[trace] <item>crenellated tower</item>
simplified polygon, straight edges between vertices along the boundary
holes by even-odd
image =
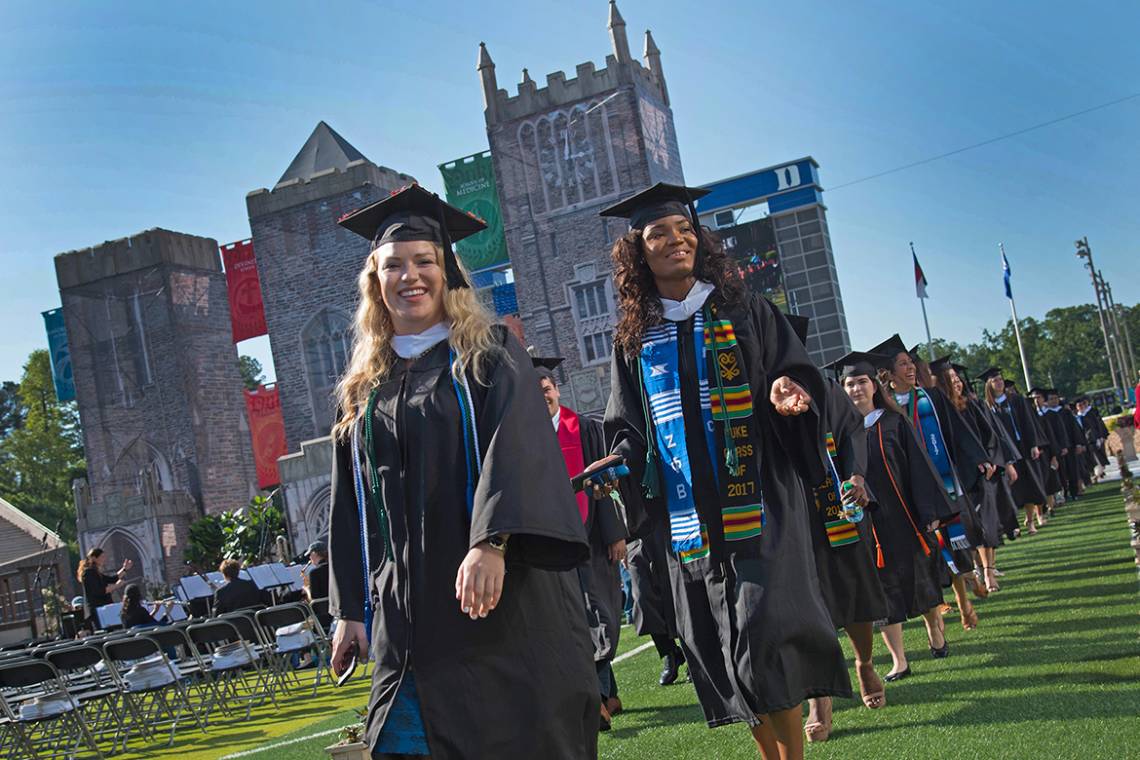
[[[625,23],[615,2],[610,2],[607,23],[611,49],[601,70],[591,61],[577,64],[573,78],[560,71],[548,74],[541,88],[525,68],[514,95],[498,87],[495,68],[485,44],[479,45],[477,69],[482,83],[488,139],[492,151],[508,249],[514,273],[519,307],[528,340],[543,354],[564,356],[563,395],[582,413],[602,410],[608,391],[608,363],[616,314],[609,253],[612,241],[626,231],[620,222],[598,218],[599,209],[621,197],[659,181],[681,183],[684,178],[659,50],[647,31],[644,65],[631,56]]]

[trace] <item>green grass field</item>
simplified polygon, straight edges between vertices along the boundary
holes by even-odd
[[[977,631],[963,632],[956,612],[946,617],[951,657],[936,661],[929,656],[921,620],[906,625],[906,641],[914,677],[887,686],[888,707],[871,712],[854,700],[836,700],[832,740],[807,747],[809,758],[1078,758],[1127,758],[1140,754],[1140,639],[1137,577],[1117,483],[1091,490],[1080,502],[1064,507],[1040,534],[1015,541],[998,552],[998,564],[1006,574],[1001,591],[977,603],[981,620]],[[625,710],[600,742],[599,757],[613,759],[667,757],[671,760],[757,757],[746,727],[705,728],[691,685],[657,686],[660,662],[651,648],[615,664]],[[316,701],[299,691],[281,699],[280,710],[262,706],[250,720],[224,724],[221,719],[205,734],[188,729],[181,731],[173,748],[145,748],[124,758],[215,759],[230,756],[284,760],[322,758],[323,748],[337,739],[335,733],[315,736],[351,722],[367,696],[366,682],[359,680],[344,691],[325,689]],[[881,675],[891,664],[880,639],[875,652]],[[625,635],[620,652],[630,652],[648,640]]]

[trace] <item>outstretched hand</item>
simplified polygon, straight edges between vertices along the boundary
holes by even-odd
[[[811,401],[811,397],[804,388],[787,376],[781,376],[772,383],[770,394],[770,402],[779,414],[786,416],[795,416],[806,412],[809,408]]]

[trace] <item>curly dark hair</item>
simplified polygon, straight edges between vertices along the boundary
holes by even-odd
[[[619,319],[615,332],[614,343],[627,357],[640,353],[642,337],[646,329],[661,322],[663,312],[653,274],[645,258],[641,229],[632,229],[614,242],[611,253],[618,296]],[[711,301],[721,306],[743,303],[747,293],[739,267],[725,253],[718,237],[705,227],[700,227],[700,249],[694,273],[697,279],[713,284],[716,288]]]

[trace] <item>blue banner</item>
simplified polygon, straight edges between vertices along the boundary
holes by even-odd
[[[75,389],[67,334],[65,326],[62,307],[42,312],[47,333],[53,380],[58,400],[62,402],[75,400]]]

